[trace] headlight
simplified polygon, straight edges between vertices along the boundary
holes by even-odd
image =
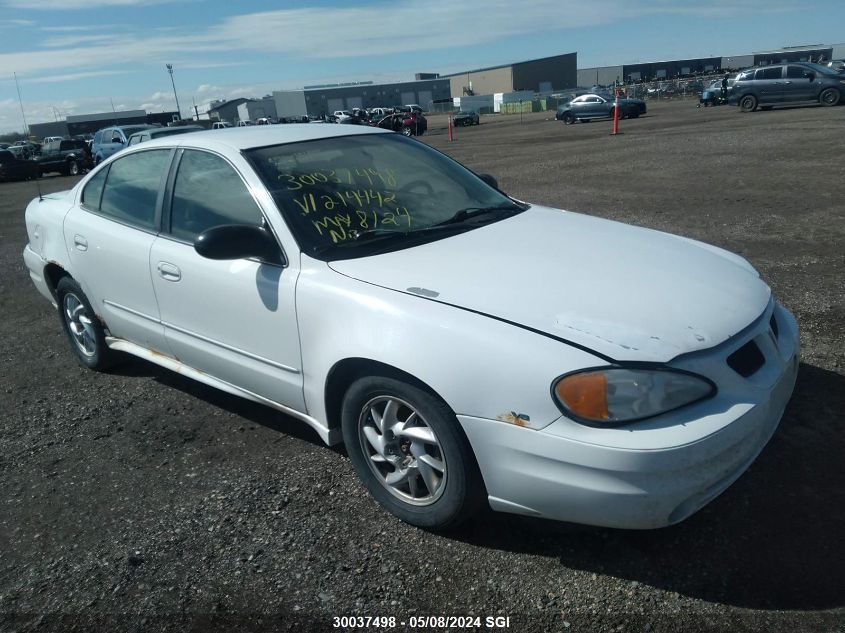
[[[608,426],[640,420],[662,414],[711,396],[717,391],[713,383],[699,376],[674,370],[627,368],[614,367],[605,369],[591,369],[567,375],[557,380],[552,389],[554,397],[565,412],[580,421]]]

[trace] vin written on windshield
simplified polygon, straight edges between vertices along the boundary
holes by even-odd
[[[342,248],[362,233],[392,231],[409,233],[447,222],[463,209],[516,207],[511,200],[454,161],[418,141],[391,134],[367,134],[268,147],[246,152],[292,229],[303,251],[324,259],[358,256],[361,249]],[[439,239],[455,232],[431,232],[426,235],[426,239]],[[391,248],[400,248],[420,242],[395,240]]]

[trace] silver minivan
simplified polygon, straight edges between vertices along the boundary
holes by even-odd
[[[839,103],[845,90],[845,76],[826,66],[805,62],[785,63],[747,69],[739,73],[732,87],[729,99],[730,104],[739,106],[743,112],[752,112],[758,108],[766,110],[774,106],[795,105],[807,103],[818,103],[828,106],[833,106]]]

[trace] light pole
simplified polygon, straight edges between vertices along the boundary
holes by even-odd
[[[167,62],[166,67],[170,75],[171,81],[173,87],[174,97],[176,102],[179,119],[181,119],[181,111],[178,100],[178,97],[175,86],[175,82],[173,78],[173,68],[172,64],[168,63]]]

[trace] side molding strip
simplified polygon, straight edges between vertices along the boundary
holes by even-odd
[[[340,428],[330,428],[313,417],[219,379],[186,365],[180,361],[119,338],[111,337],[106,337],[106,343],[109,348],[131,354],[225,392],[268,406],[305,422],[315,430],[326,444],[332,445],[342,442],[342,433]]]

